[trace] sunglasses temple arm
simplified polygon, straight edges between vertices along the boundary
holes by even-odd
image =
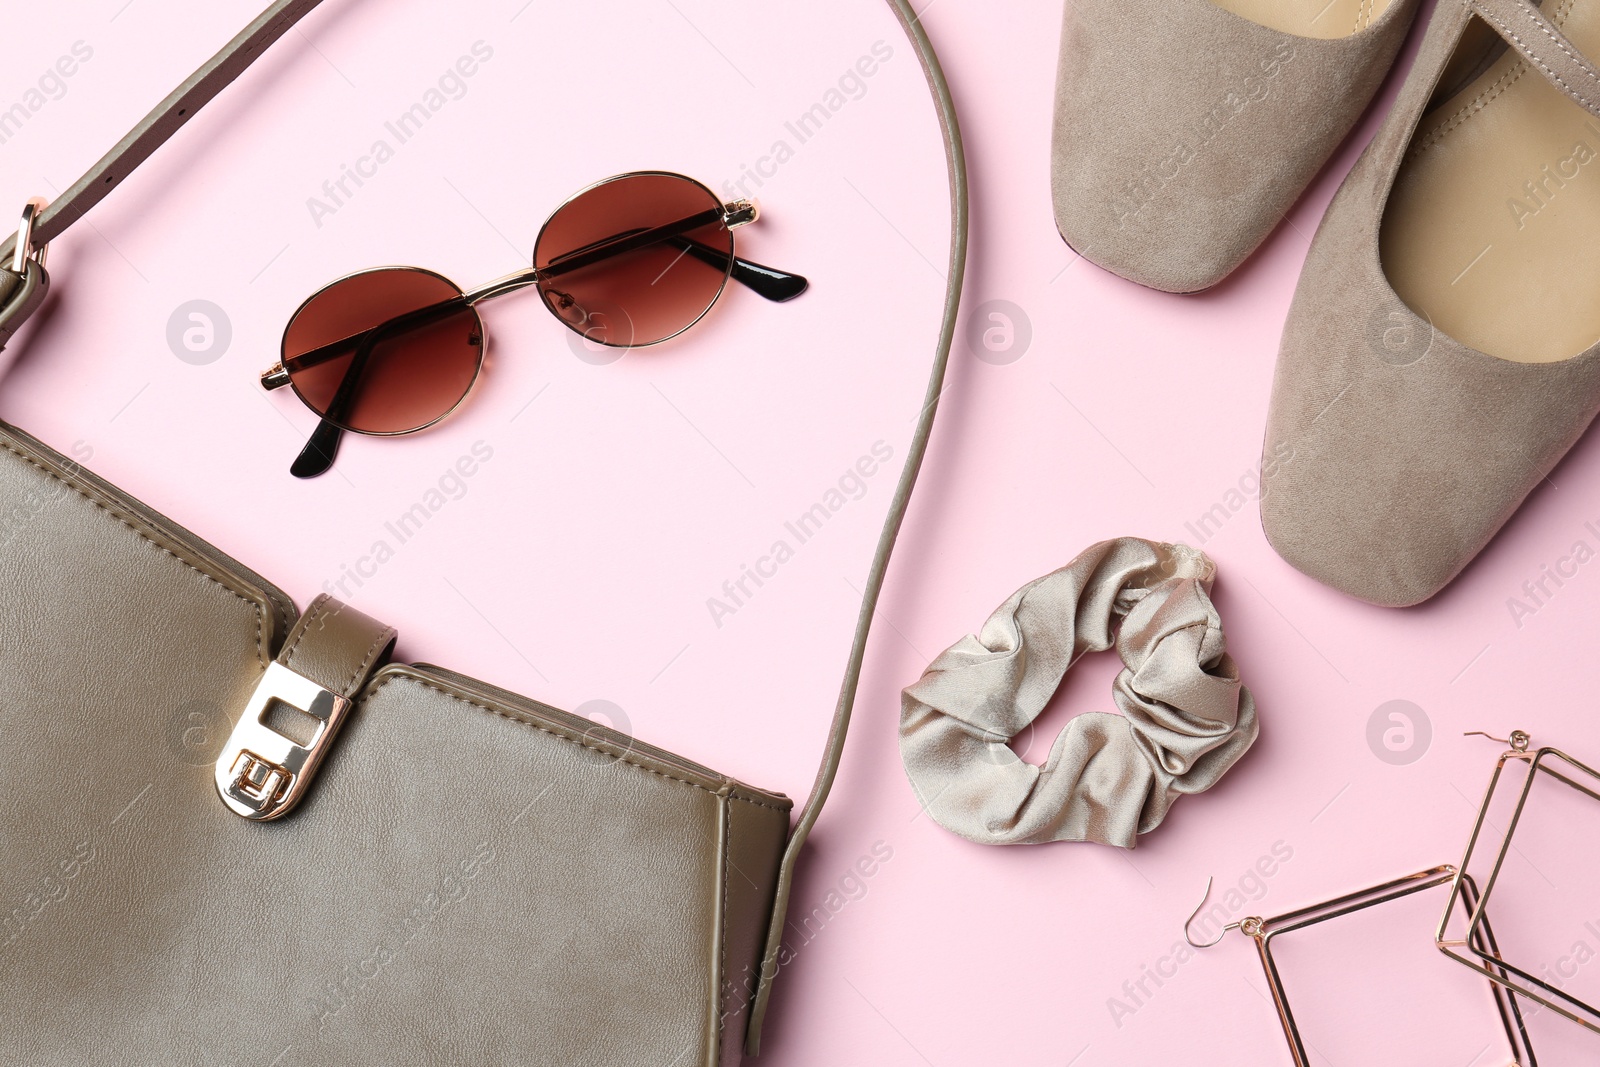
[[[343,429],[323,417],[319,422],[304,446],[291,465],[290,472],[296,478],[307,479],[319,476],[331,469],[343,435]]]
[[[809,284],[806,278],[735,256],[732,259],[730,277],[770,301],[781,302],[793,299],[806,291]],[[700,261],[718,270],[729,269],[730,255],[692,239],[679,237],[670,242]]]
[[[384,336],[422,326],[446,313],[453,313],[468,302],[465,297],[455,297],[396,317],[356,336],[360,338],[356,353],[344,373],[325,414],[319,421],[302,450],[291,465],[291,474],[299,478],[316,477],[331,469],[345,430],[334,421],[344,417],[357,395],[374,347]],[[354,338],[346,338],[332,344],[341,347]],[[306,355],[318,353],[332,346],[324,346]]]
[[[649,229],[626,231],[556,259],[537,271],[542,278],[553,277],[592,265],[621,254],[664,242],[694,230],[722,220],[722,212],[720,207]]]
[[[328,343],[283,361],[284,368],[292,372],[318,366],[342,355],[350,346],[360,344],[370,336],[384,332],[422,327],[435,317],[458,310],[464,302],[469,304],[476,301],[470,296],[454,297],[396,316],[368,329]]]
[[[716,212],[703,212],[656,228],[627,230],[583,247],[553,261],[536,273],[547,278],[602,262],[606,259],[657,243],[666,243],[681,249],[717,270],[730,270],[726,253],[683,235],[717,220]],[[806,278],[734,256],[730,273],[733,278],[769,300],[782,302],[797,297],[809,287]]]
[[[303,448],[291,465],[290,472],[294,477],[305,479],[319,476],[330,469],[337,455],[344,431],[334,420],[344,417],[355,395],[369,359],[379,327],[366,333],[344,374],[325,414],[320,419]]]

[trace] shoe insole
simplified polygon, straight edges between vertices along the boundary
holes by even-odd
[[[1600,119],[1561,93],[1514,51],[1506,49],[1481,75],[1424,115],[1397,178],[1381,225],[1382,268],[1399,296],[1439,332],[1490,355],[1518,362],[1554,362],[1577,355],[1600,341],[1600,142]],[[1600,0],[1544,0],[1544,13],[1588,56],[1600,55]]]
[[[1366,28],[1389,8],[1391,0],[1272,0],[1211,0],[1219,7],[1264,26],[1297,36],[1326,39],[1335,39],[1352,35]]]

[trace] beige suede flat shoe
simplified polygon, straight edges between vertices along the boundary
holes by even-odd
[[[1390,69],[1419,5],[1414,0],[1068,0],[1064,17],[1053,134],[1053,200],[1058,231],[1072,248],[1097,265],[1143,285],[1174,293],[1209,288],[1235,269],[1270,233],[1355,124]]]
[[[1313,242],[1283,335],[1266,434],[1266,455],[1276,456],[1261,502],[1263,526],[1275,549],[1296,568],[1351,595],[1382,605],[1412,605],[1437,593],[1480,551],[1587,428],[1600,406],[1600,72],[1583,55],[1600,55],[1600,0],[1440,0],[1413,69],[1384,125],[1338,192]]]

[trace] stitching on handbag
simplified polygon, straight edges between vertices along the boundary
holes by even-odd
[[[541,732],[579,747],[611,757],[612,761],[629,765],[652,775],[683,784],[715,796],[721,796],[718,791],[696,782],[674,776],[618,755],[612,750],[580,741],[543,725],[503,711],[491,706],[446,690],[423,679],[401,674],[392,674],[367,689],[360,702],[364,705],[391,681],[400,678],[436,692],[458,702],[479,708],[496,716]],[[755,806],[788,815],[790,810],[735,793],[729,792],[727,797]]]
[[[719,804],[720,812],[722,845],[721,852],[721,908],[720,913],[718,995],[718,1031],[717,1058],[720,1063],[725,1035],[726,1017],[726,990],[728,983],[727,956],[727,933],[729,844],[732,832],[730,811],[726,804]],[[722,794],[723,798],[733,796],[730,792]]]
[[[1434,130],[1427,138],[1417,144],[1411,153],[1413,157],[1438,144],[1449,134],[1486,107],[1505,92],[1530,69],[1525,58],[1519,55],[1517,62],[1471,100],[1466,102],[1448,122]],[[1574,0],[1564,0],[1559,8],[1551,14],[1551,19],[1558,24],[1569,14]],[[1477,13],[1475,6],[1469,3],[1469,7]]]
[[[346,694],[353,693],[359,681],[366,673],[368,669],[385,648],[397,637],[397,631],[391,627],[386,627],[380,633],[374,644],[370,647],[367,654],[356,668],[343,688],[342,692]]]
[[[281,655],[284,666],[291,666],[294,655],[309,629],[311,620],[321,613],[321,603],[314,602],[309,611],[300,618],[293,640]]]
[[[264,665],[270,662],[265,646],[267,624],[265,611],[260,604],[217,577],[206,572],[157,541],[127,519],[90,494],[82,487],[63,477],[7,441],[0,440],[0,447],[16,456],[54,480],[68,487],[110,518],[123,525],[148,544],[169,556],[201,577],[217,585],[252,608],[257,616],[256,650],[258,658]]]

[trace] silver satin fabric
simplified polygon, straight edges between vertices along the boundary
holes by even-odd
[[[1253,743],[1259,732],[1254,702],[1226,651],[1223,627],[1209,595],[1215,571],[1213,561],[1193,548],[1122,537],[1094,545],[1066,566],[1019,589],[989,617],[980,634],[965,636],[937,657],[920,680],[903,692],[900,743],[905,768],[920,801],[939,825],[974,842],[994,845],[1090,840],[1131,849],[1138,835],[1157,827],[1178,795],[1211,788]],[[1113,699],[1122,714],[1092,713],[1077,716],[1061,731],[1042,767],[1023,761],[1007,744],[1041,713],[1077,656],[1114,646],[1125,664],[1113,685]]]

